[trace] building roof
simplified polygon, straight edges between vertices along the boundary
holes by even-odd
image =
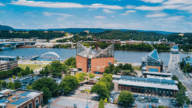
[[[169,85],[158,83],[152,83],[140,82],[136,82],[129,80],[121,80],[117,81],[119,83],[117,84],[128,85],[135,86],[144,87],[148,87],[162,89],[175,90],[179,90],[177,86],[178,85]]]
[[[16,58],[16,56],[0,56],[0,58]]]
[[[114,55],[113,51],[114,53],[114,44],[112,44],[106,48],[104,49],[98,48],[98,50],[92,50],[92,47],[90,47],[88,48],[79,43],[77,43],[77,55],[87,58],[91,58],[106,57],[113,57]]]
[[[0,99],[0,104],[6,104],[6,107],[9,108],[17,108],[19,107],[26,102],[30,101],[32,99],[37,96],[41,95],[43,93],[41,92],[33,91],[25,90],[21,90],[17,89],[19,90],[11,90],[11,92],[6,96],[6,100],[5,98]],[[0,91],[3,93],[9,91],[7,90],[5,91]]]
[[[137,77],[125,76],[113,75],[113,78],[117,78],[126,80],[137,81],[143,81],[147,83],[151,83],[151,82],[155,83],[166,84],[171,84],[176,85],[176,82],[173,80],[160,79],[152,78],[147,78]]]
[[[178,46],[173,46],[173,49],[179,49]]]
[[[153,50],[153,51],[148,54],[148,56],[149,56],[157,60],[159,60],[158,54],[156,49]]]
[[[163,76],[172,76],[172,73],[168,73],[156,72],[143,71],[143,75],[144,74],[156,75]]]
[[[192,58],[184,58],[185,63],[187,64],[188,63],[192,64]]]

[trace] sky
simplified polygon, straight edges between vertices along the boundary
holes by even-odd
[[[177,32],[192,32],[192,0],[0,0],[0,25],[7,25],[12,27],[16,29],[40,29],[63,28],[95,28],[118,29],[144,30],[162,31]]]

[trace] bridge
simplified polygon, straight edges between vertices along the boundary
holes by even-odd
[[[10,49],[15,48],[18,46],[32,45],[33,45],[37,42],[23,41],[21,42],[0,42],[0,50]]]
[[[40,56],[39,62],[40,61],[49,61],[60,60],[60,57],[57,53],[53,52],[48,52],[43,54]]]

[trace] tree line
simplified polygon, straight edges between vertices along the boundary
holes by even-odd
[[[40,39],[49,39],[61,37],[65,36],[65,33],[59,33],[57,32],[49,31],[46,33],[43,31],[32,30],[28,32],[26,31],[13,31],[13,33],[11,33],[8,31],[0,31],[0,38],[2,39],[17,38],[27,38],[27,39],[36,37]]]

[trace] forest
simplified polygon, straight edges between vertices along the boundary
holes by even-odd
[[[24,31],[15,31],[11,32],[7,31],[0,31],[0,39],[4,39],[15,38],[23,38],[27,39],[31,38],[46,39],[51,39],[65,36],[65,33],[61,33],[50,31],[49,30],[46,34],[44,31],[39,31],[33,30],[28,32]]]

